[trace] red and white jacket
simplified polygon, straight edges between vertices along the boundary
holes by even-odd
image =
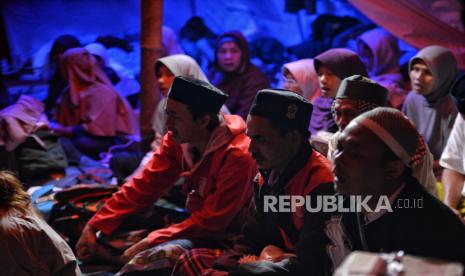
[[[182,222],[168,227],[151,232],[148,237],[153,246],[170,240],[184,238],[200,238],[222,233],[227,229],[241,210],[251,200],[253,179],[258,171],[256,164],[248,151],[250,140],[245,134],[246,125],[241,117],[234,115],[223,115],[224,122],[214,130],[203,156],[196,164],[192,164],[189,152],[189,144],[179,144],[173,140],[171,131],[164,136],[160,146],[141,174],[122,186],[120,190],[111,197],[100,211],[94,215],[89,224],[107,234],[112,233],[129,216],[140,210],[152,205],[155,200],[166,194],[181,175],[186,179],[183,190],[190,191],[187,198],[186,208],[191,212],[191,216]]]

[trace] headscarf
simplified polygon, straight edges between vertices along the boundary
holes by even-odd
[[[260,69],[250,62],[250,53],[248,44],[245,38],[240,31],[231,31],[222,34],[217,41],[215,49],[215,62],[209,73],[210,82],[229,95],[225,105],[232,114],[239,115],[245,120],[249,111],[251,105],[257,92],[270,86],[269,81],[264,73]],[[241,58],[241,63],[238,69],[232,72],[223,71],[220,66],[217,59],[220,46],[229,41],[233,41],[240,48],[242,53]]]
[[[400,52],[396,38],[384,30],[379,28],[375,28],[362,34],[359,38],[358,43],[364,43],[371,51],[373,58],[373,62],[371,70],[368,72],[372,80],[378,81],[378,78],[389,78],[396,82],[400,82],[402,79],[400,72],[399,64]]]
[[[63,55],[62,65],[69,80],[71,101],[74,105],[78,105],[80,96],[80,92],[97,83],[111,86],[111,82],[97,64],[94,57],[84,48],[72,48]]]
[[[413,123],[406,116],[396,109],[384,107],[380,107],[364,113],[354,119],[351,123],[359,124],[371,130],[376,136],[382,140],[385,144],[403,163],[406,166],[412,170],[412,176],[418,180],[420,184],[424,185],[428,191],[436,195],[436,179],[433,170],[433,156]]]
[[[176,33],[171,28],[166,26],[162,26],[162,43],[164,51],[164,56],[168,56],[178,54],[183,54],[184,52],[178,43]]]
[[[328,68],[332,72],[342,80],[353,75],[360,75],[366,77],[368,77],[364,64],[356,53],[350,50],[341,48],[335,48],[326,51],[314,58],[314,63],[315,71],[318,72],[319,67],[324,66]],[[313,136],[322,130],[334,133],[337,131],[337,126],[332,115],[332,108],[334,100],[335,99],[321,96],[315,100],[310,127],[310,130]]]
[[[417,60],[423,60],[431,71],[434,80],[432,92],[425,97],[429,104],[432,105],[448,95],[457,73],[457,62],[452,52],[444,47],[435,45],[424,48],[417,53],[414,57],[410,59],[408,67],[410,72],[412,70],[413,66]]]
[[[105,46],[100,43],[90,43],[84,47],[88,52],[96,56],[100,57],[103,61],[105,66],[108,66],[109,64],[109,60],[107,50]]]
[[[314,68],[314,59],[302,59],[293,62],[287,63],[283,65],[283,72],[285,68],[289,71],[296,80],[300,87],[302,91],[302,96],[306,99],[312,102],[318,97],[321,96],[321,93],[318,80],[318,76]]]
[[[399,61],[400,57],[400,52],[397,39],[386,31],[380,28],[376,28],[362,34],[358,39],[356,43],[366,45],[369,49],[372,56],[372,67],[369,72],[369,77],[389,90],[389,101],[392,107],[400,109],[400,108],[404,101],[408,91],[404,90],[404,79],[400,71]]]
[[[67,85],[67,81],[61,74],[59,67],[59,59],[57,54],[61,54],[68,50],[72,48],[80,47],[80,42],[75,36],[71,35],[61,35],[55,39],[51,48],[48,59],[49,59],[50,73],[51,78],[49,82],[47,97],[45,101],[46,106],[45,109],[48,115],[52,115],[52,111],[55,107],[58,99],[62,96]]]
[[[221,45],[227,42],[234,42],[241,50],[242,55],[241,64],[239,68],[236,72],[230,72],[233,73],[240,73],[244,72],[250,63],[250,53],[249,46],[246,39],[243,34],[239,31],[231,31],[223,33],[218,39],[215,48],[215,58],[214,63],[217,69],[221,69],[218,63],[217,57],[217,53]],[[231,73],[222,72],[225,74],[229,74]]]
[[[178,54],[164,57],[157,60],[154,67],[155,73],[159,70],[160,63],[164,65],[172,72],[175,77],[181,76],[185,76],[204,81],[208,82],[208,80],[204,73],[198,64],[194,59],[189,56],[182,54]],[[166,118],[166,114],[164,110],[164,105],[165,107],[168,98],[162,98],[158,104],[153,115],[152,122],[152,127],[157,134],[162,135],[164,134],[166,130],[165,126]]]
[[[64,53],[62,61],[62,65],[69,81],[69,91],[64,96],[59,108],[58,121],[65,126],[73,126],[82,125],[86,131],[90,134],[98,136],[113,136],[119,133],[124,134],[135,134],[137,130],[137,123],[131,108],[126,99],[119,95],[109,80],[97,64],[93,56],[85,48],[72,48]]]
[[[208,80],[204,73],[198,64],[194,59],[189,56],[182,54],[176,54],[178,55],[173,55],[165,57],[158,59],[155,65],[155,70],[157,70],[160,63],[164,65],[173,73],[175,77],[178,76],[186,76],[192,78],[197,79],[208,82]]]
[[[353,75],[360,75],[368,77],[368,74],[363,63],[357,53],[347,49],[341,48],[335,48],[326,51],[319,55],[314,58],[314,67],[316,72],[318,72],[319,67],[324,66],[328,68],[332,72],[342,80]]]

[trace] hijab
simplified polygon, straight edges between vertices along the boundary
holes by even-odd
[[[431,71],[433,78],[433,88],[431,93],[425,96],[425,97],[429,104],[433,105],[448,95],[457,73],[457,62],[452,52],[444,47],[435,45],[424,48],[417,53],[414,57],[410,59],[408,67],[410,73],[416,61],[421,60],[426,64]]]
[[[186,76],[192,78],[197,79],[208,82],[208,80],[204,73],[198,64],[194,59],[189,56],[182,54],[178,54],[174,55],[168,56],[158,59],[155,65],[156,71],[159,65],[159,64],[163,64],[172,72],[174,76]]]
[[[283,65],[283,72],[285,68],[289,71],[296,80],[300,87],[302,91],[302,96],[306,99],[312,102],[318,97],[321,96],[321,93],[319,85],[318,76],[315,70],[314,65],[314,59],[302,59],[293,62],[287,63]]]
[[[396,38],[379,27],[362,34],[358,39],[358,43],[362,43],[369,47],[372,54],[372,67],[368,73],[373,81],[385,81],[388,79],[396,83],[401,83],[402,81],[399,64],[400,52]]]

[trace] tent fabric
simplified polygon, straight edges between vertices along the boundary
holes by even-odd
[[[387,30],[400,39],[419,49],[432,45],[438,45],[446,47],[453,52],[457,60],[461,70],[465,70],[465,32],[462,31],[463,27],[457,25],[453,19],[459,18],[459,14],[449,13],[444,12],[445,6],[449,9],[458,11],[458,1],[450,0],[433,1],[415,0],[368,1],[362,0],[350,0],[348,1],[374,22]],[[429,11],[425,6],[432,7]],[[432,5],[425,5],[430,2]],[[438,9],[433,11],[434,7]]]
[[[5,29],[13,62],[12,67],[20,66],[46,43],[50,43],[58,36],[64,34],[71,34],[76,36],[85,44],[92,42],[100,35],[113,35],[118,37],[138,33],[140,29],[140,0],[121,0],[117,1],[107,0],[82,0],[78,1],[60,0],[39,1],[31,0],[19,0],[15,1],[0,1],[0,11],[5,25]]]
[[[0,1],[0,11],[5,27],[6,36],[13,62],[12,69],[19,69],[27,60],[40,51],[48,53],[51,44],[56,37],[63,34],[72,34],[79,38],[83,45],[93,42],[99,36],[114,36],[131,40],[139,39],[141,9],[140,0],[50,0],[46,1],[28,0]],[[270,36],[278,39],[285,47],[297,44],[310,37],[311,31],[309,27],[315,16],[303,13],[294,14],[284,12],[285,0],[223,0],[213,1],[191,0],[177,0],[175,1],[164,1],[163,24],[172,28],[177,33],[191,16],[198,15],[204,19],[208,27],[218,34],[234,29],[240,29],[249,39],[256,36]],[[359,18],[364,17],[345,0],[334,0],[330,1],[318,0],[316,10],[320,13],[330,13],[343,16],[348,15]],[[116,60],[121,64],[127,65],[120,60]],[[110,47],[108,56],[112,56]],[[41,66],[45,63],[37,61]]]

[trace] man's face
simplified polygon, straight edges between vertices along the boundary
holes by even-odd
[[[323,94],[327,97],[331,98],[335,98],[338,89],[341,82],[341,79],[332,72],[326,67],[325,66],[321,66],[318,70],[318,75],[319,83],[321,90],[322,94]]]
[[[270,120],[258,116],[250,115],[247,118],[247,134],[251,140],[249,147],[249,151],[256,162],[260,169],[266,170],[277,169],[284,169],[294,155],[289,149],[292,142],[289,133],[284,137],[279,134],[272,126]]]
[[[356,117],[360,114],[359,113],[356,100],[348,99],[336,99],[335,102],[333,115],[335,121],[338,126],[340,131],[344,130],[349,123]]]
[[[417,60],[413,65],[410,74],[412,89],[415,92],[422,95],[427,95],[432,93],[434,79],[431,71],[425,63],[425,62],[421,60]]]
[[[175,77],[173,73],[164,65],[162,63],[162,66],[161,64],[157,73],[157,81],[163,95],[167,96],[169,90],[173,82]]]
[[[387,148],[384,143],[367,128],[357,123],[351,122],[345,129],[338,138],[338,143],[333,166],[333,173],[335,177],[335,190],[345,195],[378,195],[382,189],[386,180],[383,159]]]
[[[168,98],[165,110],[167,115],[166,120],[166,126],[167,130],[172,132],[174,140],[179,143],[187,143],[192,142],[193,134],[199,126],[188,109],[187,105],[172,99]]]
[[[241,50],[236,43],[232,42],[224,42],[219,48],[217,54],[217,59],[220,67],[223,71],[228,72],[234,72],[234,71],[238,70],[241,65],[242,56],[242,52]]]

